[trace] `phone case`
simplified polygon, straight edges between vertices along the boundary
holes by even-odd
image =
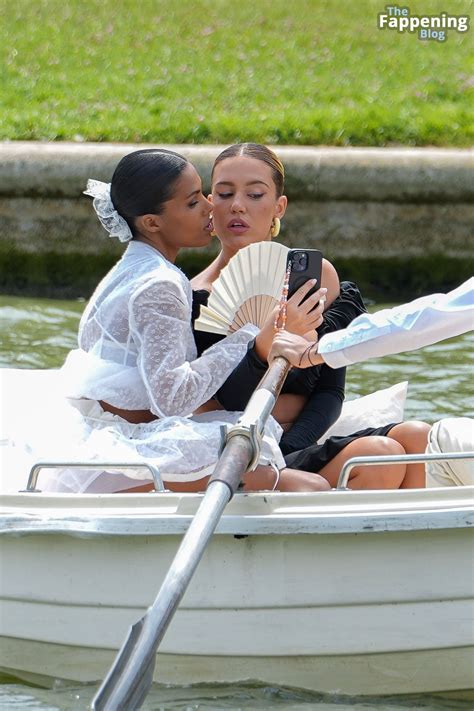
[[[298,271],[293,267],[290,273],[288,299],[295,293],[294,292],[310,279],[317,279],[316,284],[305,297],[303,301],[306,299],[321,287],[322,260],[323,256],[321,251],[314,249],[290,249],[288,253],[287,264],[298,254],[306,254],[308,258],[306,267],[303,271]]]

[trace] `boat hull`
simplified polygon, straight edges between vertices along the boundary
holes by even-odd
[[[312,495],[253,495],[233,500],[203,558],[159,649],[154,680],[174,684],[233,682],[251,679],[271,684],[293,686],[324,692],[374,695],[465,690],[473,687],[473,573],[471,491],[440,493],[419,492],[335,492]],[[131,624],[141,617],[154,598],[201,497],[187,495],[75,497],[32,494],[7,499],[1,548],[1,668],[17,675],[35,674],[94,682],[105,675]]]
[[[464,698],[474,698],[472,679],[473,647],[452,649],[357,655],[293,656],[289,658],[278,657],[178,655],[158,653],[154,677],[154,682],[176,685],[211,683],[235,684],[247,680],[273,686],[299,688],[322,693],[373,696],[424,693],[441,693],[448,696],[456,694]],[[10,660],[8,667],[2,666],[2,671],[20,679],[43,686],[52,686],[56,678],[85,682],[96,682],[105,677],[115,657],[115,652],[108,650],[2,638],[2,655]]]

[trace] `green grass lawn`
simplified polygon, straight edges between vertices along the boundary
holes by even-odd
[[[466,146],[472,142],[473,30],[463,34],[450,30],[446,42],[420,41],[414,34],[377,30],[377,13],[383,10],[387,0],[119,0],[0,0],[0,59],[2,66],[0,102],[0,139],[81,140],[168,143],[228,143],[244,140],[281,144],[384,145],[402,144],[417,145]],[[446,9],[452,14],[469,14],[473,8],[471,0],[413,0],[408,4],[412,13],[436,14]]]

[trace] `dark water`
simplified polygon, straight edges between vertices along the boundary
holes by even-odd
[[[349,368],[347,382],[348,395],[362,395],[407,379],[410,383],[405,414],[406,418],[419,418],[431,422],[442,417],[462,415],[474,416],[474,381],[473,374],[474,353],[472,336],[465,335],[415,352],[371,361]],[[179,687],[154,686],[143,708],[149,711],[213,711],[221,709],[229,711],[273,709],[283,711],[337,711],[375,709],[382,711],[405,709],[453,710],[474,708],[472,701],[453,700],[424,695],[371,699],[328,696],[294,689],[250,685]],[[68,350],[76,345],[77,324],[85,303],[0,297],[0,319],[2,335],[0,347],[0,367],[48,368],[60,366]],[[58,681],[52,689],[42,689],[0,678],[0,710],[63,711],[80,711],[88,708],[96,688],[89,685],[68,685]]]

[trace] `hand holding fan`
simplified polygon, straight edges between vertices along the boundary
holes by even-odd
[[[199,318],[195,322],[195,329],[227,335],[249,322],[261,327],[279,301],[285,276],[289,248],[275,242],[260,242],[241,249],[229,262],[213,285],[207,306],[202,306]]]

